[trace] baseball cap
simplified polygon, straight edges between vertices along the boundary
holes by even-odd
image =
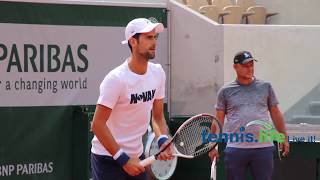
[[[250,52],[246,51],[241,51],[237,53],[234,58],[234,64],[245,64],[251,61],[257,61],[257,60],[253,58]]]
[[[125,31],[125,40],[120,43],[125,44],[127,44],[129,39],[133,36],[138,33],[146,33],[152,31],[154,28],[156,31],[156,33],[159,33],[163,31],[164,29],[164,27],[162,23],[158,23],[156,19],[154,18],[148,18],[150,19],[142,18],[137,18],[135,19],[134,19],[127,24]]]

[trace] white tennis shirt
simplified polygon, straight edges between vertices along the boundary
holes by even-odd
[[[106,123],[116,141],[127,154],[132,157],[139,157],[143,152],[142,136],[145,133],[150,122],[150,116],[154,99],[162,99],[165,95],[165,73],[161,65],[148,62],[147,72],[143,75],[139,75],[131,71],[128,66],[128,60],[108,73],[100,85],[100,95],[97,104],[103,105],[112,109],[110,116]],[[92,146],[91,151],[95,154],[112,156],[103,146],[99,141],[95,135],[92,141]]]

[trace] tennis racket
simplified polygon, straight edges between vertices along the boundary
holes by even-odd
[[[168,144],[156,154],[145,159],[140,161],[140,165],[145,167],[151,164],[156,161],[161,152],[165,151],[173,143],[173,156],[181,157],[186,158],[193,158],[201,155],[210,151],[217,145],[218,141],[212,142],[209,140],[204,138],[203,135],[204,131],[207,136],[209,133],[220,134],[221,130],[221,127],[218,120],[213,116],[209,114],[200,114],[190,118],[183,123],[176,132]]]

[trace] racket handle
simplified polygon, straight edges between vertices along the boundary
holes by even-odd
[[[151,156],[141,161],[140,162],[140,166],[141,164],[144,168],[145,167],[151,164],[155,161],[156,161],[156,159],[154,155],[152,156]]]

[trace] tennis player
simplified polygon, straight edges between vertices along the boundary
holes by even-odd
[[[251,53],[247,51],[241,51],[236,54],[234,58],[234,68],[237,76],[236,80],[224,86],[219,90],[216,107],[216,118],[220,121],[222,125],[225,124],[225,130],[226,134],[244,134],[244,137],[247,138],[246,133],[255,135],[243,141],[229,138],[225,152],[224,161],[228,180],[246,180],[246,170],[250,169],[254,180],[271,180],[273,171],[273,155],[274,147],[273,142],[259,142],[259,126],[252,126],[246,129],[242,129],[249,123],[255,120],[260,120],[271,123],[269,116],[270,115],[276,130],[284,135],[285,139],[281,145],[283,150],[283,155],[286,156],[289,152],[288,134],[287,134],[283,117],[278,107],[278,101],[274,91],[270,83],[257,79],[254,75],[254,64],[256,60],[252,57]],[[213,150],[208,154],[213,160],[217,155],[217,150]],[[225,116],[227,121],[224,123]]]
[[[109,179],[120,180],[127,180],[132,179],[143,180],[147,179],[144,167],[139,164],[140,160],[144,159],[142,137],[146,131],[150,122],[151,110],[152,112],[152,121],[153,129],[158,138],[158,145],[163,148],[168,143],[167,128],[163,113],[163,100],[165,96],[165,73],[161,65],[148,62],[155,57],[158,33],[162,32],[164,28],[163,24],[154,22],[144,18],[137,18],[128,23],[125,30],[125,39],[121,44],[128,44],[131,51],[131,56],[120,65],[107,74],[100,86],[100,95],[97,103],[92,125],[92,129],[95,135],[92,141],[91,156],[92,176],[94,180],[105,180]],[[172,159],[171,148],[159,155],[159,160],[167,160]]]

